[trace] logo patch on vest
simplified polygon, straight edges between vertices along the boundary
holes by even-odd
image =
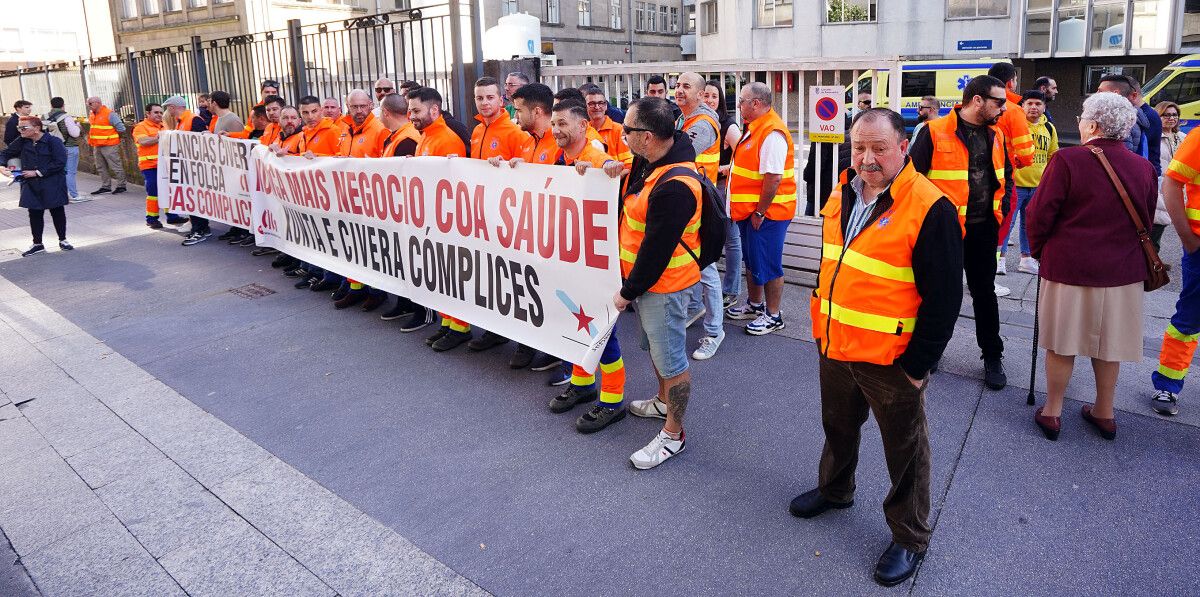
[[[876,223],[877,228],[882,229],[889,225],[891,217],[894,213],[895,209],[893,208],[885,212]]]
[[[493,150],[498,148],[498,141],[497,139],[493,139],[490,146]]]

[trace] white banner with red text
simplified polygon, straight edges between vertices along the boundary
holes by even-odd
[[[468,322],[594,371],[618,315],[611,299],[620,287],[617,223],[618,182],[595,168],[582,176],[570,167],[529,164],[495,167],[483,161],[466,158],[420,157],[378,159],[277,157],[260,145],[252,150],[252,223],[257,245],[277,248],[289,255]]]
[[[213,134],[176,131],[162,131],[159,135],[157,173],[160,205],[178,215],[196,215],[233,226],[247,229],[251,228],[251,198],[248,186],[252,148],[260,145],[257,141],[237,139]]]

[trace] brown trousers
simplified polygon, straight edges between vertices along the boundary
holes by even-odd
[[[924,404],[925,383],[920,389],[915,388],[898,365],[884,366],[866,363],[838,361],[821,356],[819,365],[823,425],[826,438],[819,466],[819,488],[825,499],[843,503],[852,501],[855,491],[855,471],[857,466],[862,426],[873,412],[880,429],[892,488],[882,503],[895,543],[912,551],[925,552],[931,533],[928,521],[930,510],[930,480],[931,458]]]

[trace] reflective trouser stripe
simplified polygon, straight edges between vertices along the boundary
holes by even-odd
[[[589,386],[595,383],[595,375],[588,373],[579,366],[577,365],[572,365],[572,372],[570,382],[571,385],[582,387]]]
[[[364,288],[363,284],[359,282],[351,282],[349,285],[351,290],[360,290]]]
[[[618,404],[622,402],[626,378],[625,369],[618,346],[616,350],[617,354],[615,361],[607,363],[603,362],[603,356],[600,368],[603,373],[601,384],[600,402],[610,404]],[[609,352],[609,348],[615,344],[610,340],[610,344],[604,352]],[[614,335],[612,340],[616,340]]]
[[[157,196],[146,196],[146,215],[149,217],[159,217],[160,208]]]

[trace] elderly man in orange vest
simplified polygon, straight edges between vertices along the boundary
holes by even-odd
[[[101,187],[90,194],[94,195],[109,193],[118,194],[126,191],[127,177],[120,151],[120,133],[126,132],[126,127],[119,115],[105,106],[99,97],[89,97],[86,102],[89,110],[88,119],[89,124],[88,143],[91,147],[98,174],[101,178]],[[111,186],[113,176],[116,178],[116,189]]]
[[[931,368],[940,357],[952,335],[962,299],[963,246],[955,208],[940,189],[916,171],[906,156],[908,142],[902,117],[888,109],[867,109],[856,115],[851,129],[852,165],[821,211],[824,249],[815,293],[811,299],[812,329],[819,354],[822,421],[826,439],[820,460],[818,487],[793,499],[789,509],[794,516],[808,518],[853,505],[861,427],[872,413],[880,428],[892,488],[882,503],[893,541],[877,562],[873,578],[880,584],[891,587],[911,577],[926,552],[930,536],[930,450],[923,398]]]
[[[754,82],[743,87],[738,100],[741,113],[747,124],[745,132],[733,152],[727,195],[730,201],[730,217],[739,227],[747,276],[748,300],[746,305],[729,307],[725,313],[727,318],[737,320],[753,320],[744,329],[751,335],[765,335],[786,327],[781,312],[783,285],[782,255],[788,226],[795,214],[796,198],[794,147],[790,132],[782,119],[772,108],[773,95],[766,83]]]

